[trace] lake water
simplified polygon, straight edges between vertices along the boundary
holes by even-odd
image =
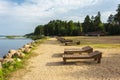
[[[24,47],[22,46],[28,43],[32,42],[32,40],[31,39],[23,38],[9,39],[8,39],[4,37],[0,37],[0,55],[1,59],[5,54],[7,54],[10,49],[14,49],[17,50],[19,48]]]

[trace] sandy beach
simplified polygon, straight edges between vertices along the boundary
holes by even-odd
[[[27,61],[27,65],[25,68],[18,70],[11,75],[10,80],[120,80],[120,49],[112,49],[110,48],[106,49],[102,49],[96,48],[93,50],[98,50],[104,53],[101,55],[103,56],[102,60],[100,64],[96,64],[93,60],[94,59],[86,60],[69,60],[67,64],[63,64],[62,55],[63,51],[64,53],[64,48],[75,48],[79,46],[65,46],[64,46],[54,38],[50,38],[50,39],[39,45],[32,53],[36,55],[32,57]],[[78,47],[82,48],[81,47],[81,46]]]

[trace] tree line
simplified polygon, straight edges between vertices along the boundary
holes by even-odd
[[[49,36],[74,36],[85,34],[89,32],[98,32],[96,31],[100,32],[105,33],[109,35],[120,35],[120,5],[119,3],[118,8],[116,11],[117,13],[114,15],[111,14],[108,18],[107,23],[102,23],[101,18],[101,14],[99,11],[96,16],[91,16],[87,15],[85,18],[83,23],[77,22],[73,22],[72,20],[68,21],[57,20],[53,20],[48,23],[44,25],[38,25],[35,29],[33,33],[27,35],[34,35],[38,36],[42,35]]]

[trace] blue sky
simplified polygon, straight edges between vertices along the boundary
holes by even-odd
[[[109,15],[111,14],[115,14],[118,6],[119,3],[120,5],[120,0],[0,0],[0,35],[23,35],[28,33],[33,32],[35,27],[40,24],[45,24],[49,22],[51,20],[55,19],[68,20],[72,20],[77,22],[78,21],[83,22],[86,15],[95,16],[99,10],[101,12],[101,16],[102,22],[106,22]]]

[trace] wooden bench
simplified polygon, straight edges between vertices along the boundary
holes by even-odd
[[[65,42],[65,44],[66,46],[71,45],[80,45],[80,41],[75,41],[77,42]]]
[[[73,40],[67,39],[60,37],[56,37],[56,39],[62,43],[69,42],[73,42]]]
[[[89,53],[93,52],[93,48],[89,46],[86,46],[82,48],[72,48],[64,49],[64,54],[70,54],[79,53],[83,53],[84,52]]]
[[[68,54],[70,55],[66,54],[63,54],[63,62],[66,63],[67,59],[92,59],[92,58],[96,61],[98,62],[96,63],[101,63],[102,53],[103,52],[95,51],[88,54],[84,55],[78,55]]]

